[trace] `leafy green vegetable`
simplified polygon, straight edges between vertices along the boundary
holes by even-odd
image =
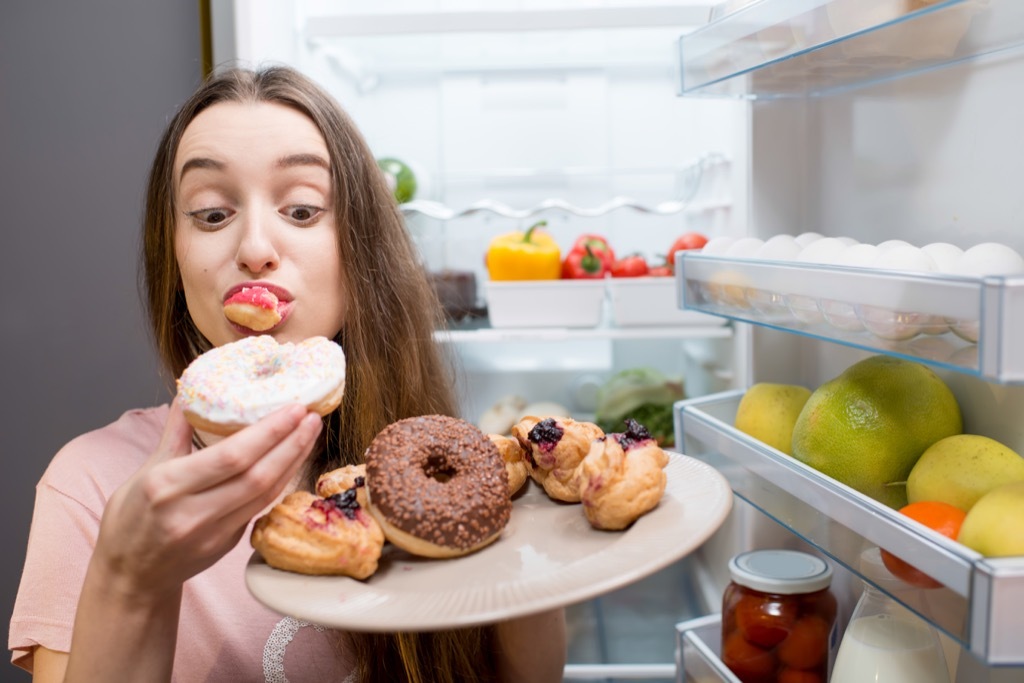
[[[670,380],[657,370],[647,367],[625,369],[612,377],[598,392],[595,422],[606,432],[621,432],[625,427],[625,418],[633,418],[646,427],[662,448],[674,446],[674,427],[672,407],[675,402],[685,397],[682,381]]]

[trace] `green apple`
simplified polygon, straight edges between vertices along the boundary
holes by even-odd
[[[797,385],[766,383],[758,383],[753,385],[746,391],[739,404],[735,420],[735,425],[737,429],[787,454],[792,454],[792,438],[793,428],[801,411],[811,394],[810,390],[805,387]]]
[[[907,495],[910,503],[921,501],[939,501],[953,505],[967,512],[985,494],[1000,485],[1024,480],[1024,458],[998,441],[981,435],[961,434],[942,439],[927,448],[912,468],[907,481]]]
[[[987,557],[1000,557],[1024,555],[1024,480],[995,487],[979,499],[967,514],[962,524],[957,541]]]
[[[401,160],[389,157],[377,159],[378,165],[384,174],[387,182],[397,202],[401,204],[413,200],[417,190],[417,180],[411,168]]]

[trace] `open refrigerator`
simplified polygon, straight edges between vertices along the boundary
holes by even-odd
[[[1024,558],[987,560],[961,546],[934,540],[893,512],[740,433],[732,426],[739,398],[754,381],[817,386],[860,359],[880,352],[927,363],[953,388],[963,410],[965,431],[990,436],[1022,453],[1024,445],[1021,339],[1024,325],[1024,277],[971,278],[690,253],[679,257],[671,287],[673,314],[630,320],[605,290],[592,321],[492,324],[483,255],[491,238],[543,219],[564,250],[580,233],[604,233],[619,253],[639,252],[655,260],[682,231],[737,238],[809,232],[874,244],[898,237],[912,244],[1001,242],[1024,252],[1024,197],[1018,189],[1024,145],[1019,116],[1024,100],[1024,6],[1012,0],[733,0],[507,2],[395,0],[373,4],[319,0],[212,2],[214,62],[290,63],[327,86],[355,120],[378,157],[400,157],[417,173],[417,196],[401,207],[427,268],[440,276],[455,273],[475,284],[473,301],[437,336],[451,348],[462,370],[461,411],[471,422],[509,395],[564,405],[576,419],[592,419],[602,383],[624,369],[649,366],[684,383],[686,398],[675,406],[676,449],[710,463],[728,477],[737,499],[727,523],[698,552],[629,588],[571,608],[569,680],[734,680],[718,659],[718,618],[728,558],[745,548],[792,547],[819,554],[833,564],[841,623],[858,597],[860,555],[872,546],[892,549],[945,583],[942,590],[893,596],[941,631],[958,683],[1024,681]],[[724,284],[742,292],[783,293],[811,301],[812,313],[822,300],[955,320],[973,331],[973,341],[950,331],[894,341],[822,317],[720,295]],[[524,294],[520,305],[527,312],[546,306],[545,294]]]

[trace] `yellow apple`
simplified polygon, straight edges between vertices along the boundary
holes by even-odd
[[[805,387],[797,385],[766,383],[758,383],[753,385],[746,391],[739,404],[735,420],[735,425],[737,429],[787,454],[793,453],[791,448],[793,428],[801,411],[811,394],[810,390]]]
[[[987,557],[1000,557],[1024,555],[1024,481],[1018,481],[994,488],[979,499],[967,514],[961,527],[957,540],[964,545],[969,547]]]
[[[1024,480],[1024,458],[1003,444],[988,437],[970,434],[960,434],[941,439],[926,449],[912,468],[907,480],[907,495],[910,503],[921,501],[939,501],[953,505],[967,512],[984,494],[1000,485]]]

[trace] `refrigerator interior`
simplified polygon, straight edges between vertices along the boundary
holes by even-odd
[[[428,271],[473,273],[480,309],[486,306],[484,254],[491,238],[544,220],[564,253],[581,233],[603,233],[620,255],[636,252],[655,262],[679,234],[693,230],[711,237],[745,231],[746,155],[750,108],[739,100],[679,99],[678,36],[707,22],[713,2],[562,1],[556,2],[375,2],[278,1],[272,2],[213,2],[214,63],[289,63],[326,86],[354,119],[377,157],[396,157],[411,165],[419,184],[414,200],[401,207]],[[556,402],[578,419],[593,420],[598,390],[614,373],[646,366],[683,383],[686,397],[706,395],[740,384],[746,371],[745,344],[719,319],[702,325],[617,326],[606,303],[598,324],[585,328],[548,327],[494,328],[484,316],[457,320],[438,335],[450,348],[459,370],[462,417],[474,423],[500,399],[516,395],[528,403]],[[718,609],[709,577],[694,556],[633,585],[569,609],[569,678],[610,680],[613,675],[675,679],[675,623]],[[523,306],[543,306],[545,301],[524,301]]]
[[[490,238],[544,218],[563,249],[584,231],[605,233],[620,253],[638,251],[653,258],[684,230],[740,237],[813,232],[875,244],[897,237],[919,246],[940,240],[963,247],[994,240],[1024,251],[1018,181],[1024,142],[1019,130],[1024,64],[1020,58],[1022,11],[1012,0],[943,0],[909,12],[902,0],[765,0],[723,3],[707,25],[713,2],[619,2],[380,2],[371,10],[353,2],[214,2],[215,61],[289,62],[328,86],[359,125],[375,154],[407,160],[421,182],[414,207],[402,207],[428,270],[472,271],[484,306],[482,257]],[[1017,318],[987,310],[984,338],[972,347],[949,333],[894,346],[766,321],[746,312],[699,309],[732,319],[728,326],[619,329],[607,314],[594,329],[495,329],[483,319],[462,321],[443,334],[463,369],[463,417],[473,421],[504,395],[561,403],[582,420],[592,417],[596,388],[616,371],[643,364],[682,378],[691,400],[765,380],[817,386],[871,353],[891,353],[931,363],[954,391],[964,412],[965,432],[990,435],[1020,452],[1024,445],[1018,414],[1024,399],[1010,342]],[[738,499],[729,521],[700,552],[637,585],[570,609],[570,662],[581,665],[642,662],[667,665],[653,674],[671,678],[676,623],[718,610],[728,556],[744,548],[789,546],[821,552],[832,560],[845,616],[857,598],[856,555],[881,537],[903,543],[910,532],[854,505],[850,517],[785,496],[758,479]],[[953,659],[961,642],[975,653],[959,656],[960,681],[1020,681],[1024,652],[1011,642],[1024,601],[1019,561],[985,563],[915,539],[909,545],[939,558],[959,590],[914,607],[943,631]],[[714,397],[677,413],[677,436],[686,435],[685,452],[716,463],[742,486],[759,452],[729,430],[735,404]],[[1016,283],[999,281],[964,296],[1019,309]],[[870,273],[855,282],[857,288],[902,292],[918,283]],[[676,200],[684,206],[666,215],[628,208],[608,210],[610,200],[626,198],[648,209]],[[812,286],[832,287],[838,276],[826,267],[797,272]],[[925,283],[924,297],[942,301],[955,282]],[[741,270],[742,264],[695,261],[682,267]],[[791,475],[773,462],[770,479]],[[824,527],[800,527],[800,514]],[[543,209],[552,201],[574,209]]]

